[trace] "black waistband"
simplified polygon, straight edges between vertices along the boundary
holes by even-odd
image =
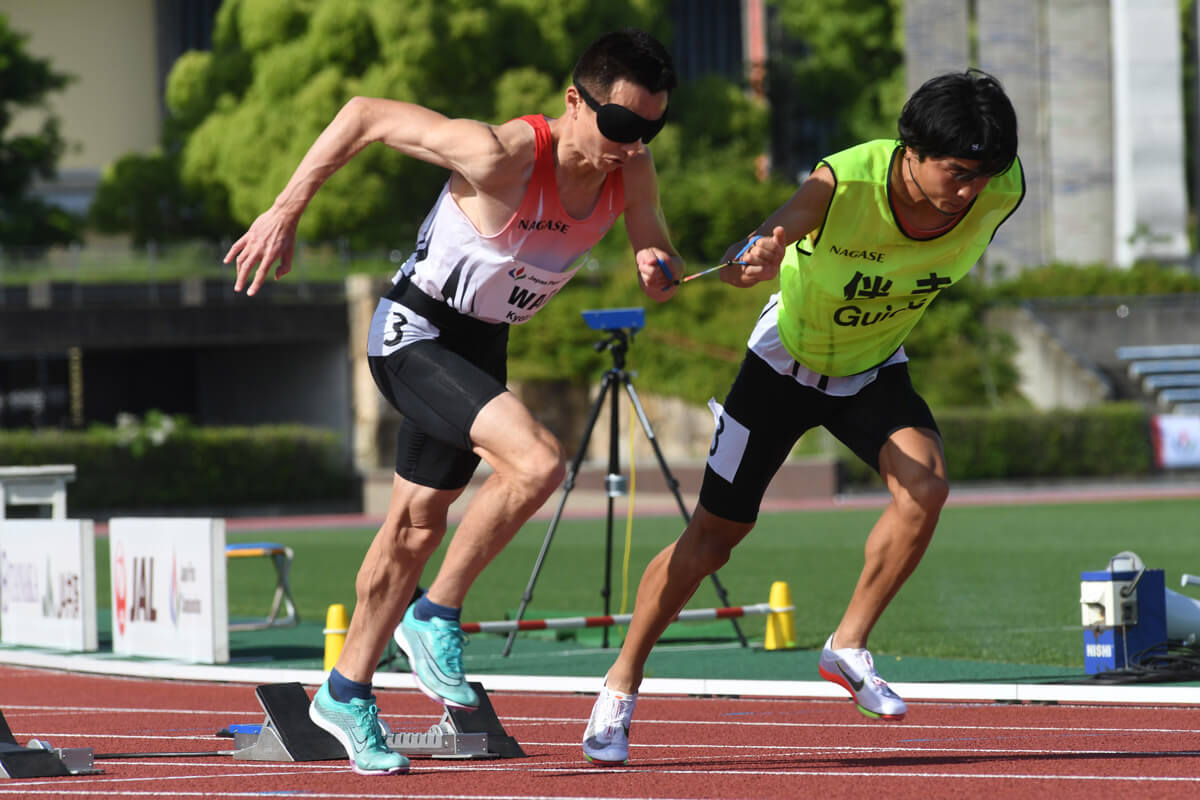
[[[493,335],[508,328],[508,323],[492,323],[462,314],[445,303],[434,299],[413,285],[409,276],[404,276],[392,286],[384,297],[389,300],[400,303],[414,311],[445,331],[452,330],[468,334],[477,334],[482,336]]]

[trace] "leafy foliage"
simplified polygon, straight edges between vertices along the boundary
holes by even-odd
[[[771,102],[782,119],[776,130],[785,134],[776,158],[786,175],[806,170],[819,158],[865,140],[895,136],[895,121],[907,96],[903,78],[903,0],[841,0],[835,9],[820,0],[775,0],[785,35],[771,62]]]
[[[10,28],[6,15],[0,14],[0,242],[6,247],[39,247],[70,242],[77,237],[77,221],[66,212],[44,202],[29,192],[35,178],[49,179],[54,177],[56,165],[66,146],[56,117],[48,112],[37,132],[8,136],[4,135],[17,109],[41,107],[48,95],[63,88],[69,83],[70,77],[53,69],[49,61],[31,56],[24,47],[28,37]]]
[[[336,433],[297,425],[214,428],[190,426],[182,419],[151,411],[144,420],[126,418],[117,426],[94,426],[87,431],[31,430],[0,431],[0,463],[15,465],[75,463],[79,478],[70,491],[71,514],[80,515],[98,512],[227,508],[241,506],[302,502],[348,507],[355,502],[356,482]]]
[[[963,410],[941,414],[938,424],[945,429],[948,469],[952,479],[994,479],[1071,476],[1122,476],[1146,474],[1154,469],[1147,411],[1137,403],[1119,404],[1114,403],[1081,410],[1060,409],[1036,413],[1014,410],[974,413]]]
[[[236,227],[226,212],[227,202],[223,187],[209,183],[184,184],[180,177],[178,156],[159,153],[148,154],[128,153],[108,167],[98,187],[88,214],[88,221],[99,231],[109,233],[129,233],[134,245],[139,247],[166,240],[212,239],[233,233]]]
[[[1200,276],[1193,275],[1180,268],[1167,267],[1151,262],[1140,262],[1128,270],[1115,269],[1101,264],[1078,266],[1058,263],[1027,270],[1014,277],[996,284],[992,291],[997,300],[1012,301],[1028,298],[1045,297],[1163,295],[1200,292]]]
[[[1152,474],[1155,469],[1147,410],[1137,403],[1111,403],[1077,410],[1059,409],[1045,411],[1011,408],[950,408],[937,410],[937,419],[943,438],[949,480],[1003,480],[1074,477],[1126,477]],[[879,475],[846,451],[840,462],[845,483],[881,486]]]

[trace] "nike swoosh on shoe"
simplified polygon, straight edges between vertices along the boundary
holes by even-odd
[[[862,690],[865,684],[865,679],[861,678],[856,681],[845,671],[839,659],[837,663],[838,669],[850,684],[856,692]]]
[[[425,655],[429,664],[431,664],[434,671],[437,675],[439,679],[448,684],[457,683],[458,681],[449,677],[441,668],[433,654],[425,645],[423,640],[418,636],[418,643]]]
[[[355,746],[356,751],[362,751],[364,748],[367,742],[365,735],[360,738],[360,736],[356,725],[350,727],[349,734],[350,737]]]

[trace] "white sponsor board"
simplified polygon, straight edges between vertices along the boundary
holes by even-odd
[[[224,520],[207,518],[113,518],[109,525],[112,602],[113,653],[117,654],[167,658],[200,663],[227,663],[229,658]]]
[[[1157,465],[1162,468],[1181,467],[1200,467],[1200,416],[1182,415],[1158,415],[1153,418],[1153,441]]]
[[[94,542],[94,529],[92,520],[11,519],[0,521],[0,642],[81,651],[98,650]]]

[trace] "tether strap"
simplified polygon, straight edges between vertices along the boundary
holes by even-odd
[[[412,284],[410,276],[406,275],[396,282],[384,296],[388,300],[400,303],[425,318],[440,328],[484,336],[493,334],[509,326],[505,322],[492,323],[462,314],[445,303],[434,299]]]

